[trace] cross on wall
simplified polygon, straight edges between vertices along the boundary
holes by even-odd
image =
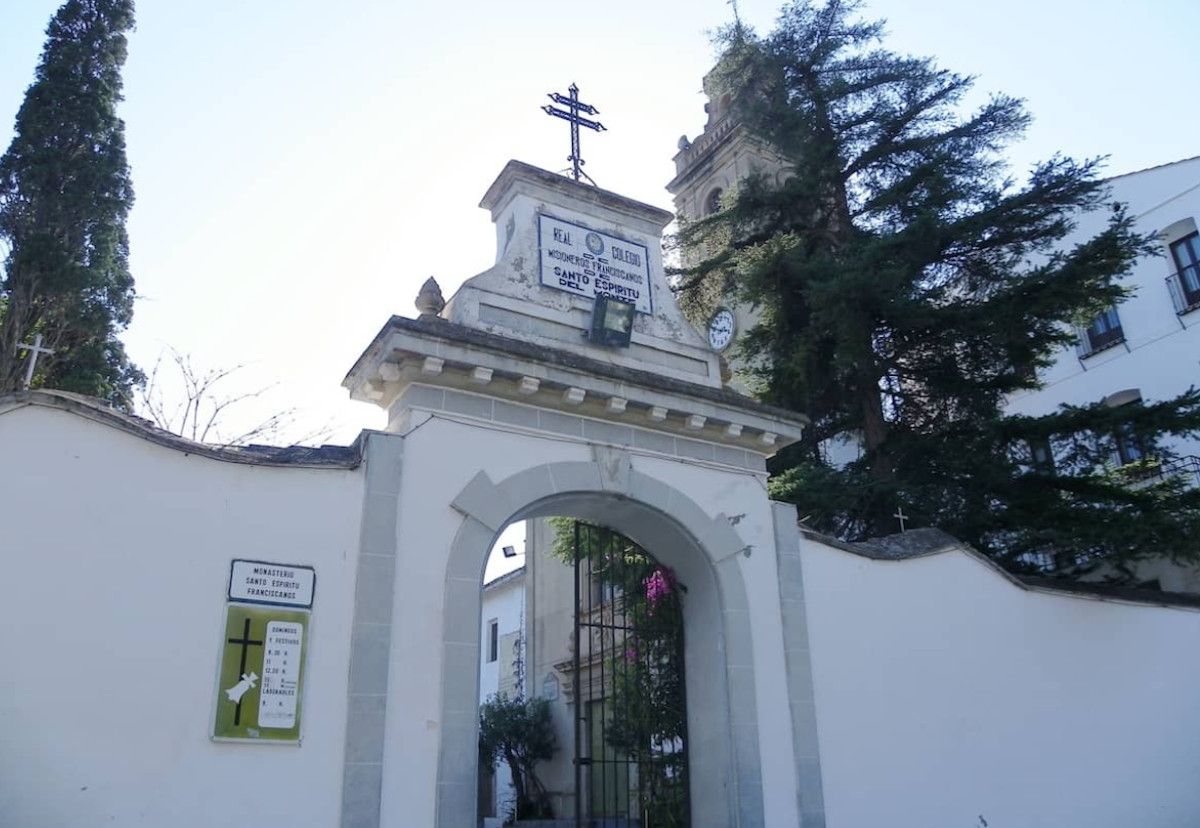
[[[56,353],[53,349],[42,347],[43,341],[43,335],[39,333],[36,335],[32,344],[26,343],[19,343],[17,348],[28,352],[27,360],[28,360],[22,386],[23,390],[29,390],[39,356],[43,354],[50,355]]]
[[[239,665],[238,675],[244,675],[246,668],[246,664],[249,646],[263,646],[264,642],[260,640],[251,640],[250,635],[251,619],[247,617],[244,621],[244,628],[241,638],[228,638],[228,644],[241,644],[240,667]],[[236,707],[233,724],[236,726],[240,725],[240,717],[242,706],[241,700],[239,699]]]

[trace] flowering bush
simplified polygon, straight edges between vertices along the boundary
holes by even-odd
[[[671,595],[675,587],[673,571],[660,565],[656,567],[653,573],[644,579],[644,585],[645,597],[651,612],[662,599]]]
[[[618,811],[638,816],[656,828],[688,826],[688,804],[684,686],[682,597],[686,590],[670,568],[658,563],[649,553],[630,540],[601,527],[584,524],[577,531],[574,519],[550,518],[556,532],[552,553],[566,565],[574,565],[577,552],[586,565],[581,571],[601,586],[599,601],[580,608],[581,615],[593,614],[610,626],[611,645],[601,642],[604,707],[604,761],[619,764],[626,761],[637,767],[627,804],[621,804],[623,794],[618,785],[610,794]],[[606,792],[617,783],[610,779],[604,783]]]

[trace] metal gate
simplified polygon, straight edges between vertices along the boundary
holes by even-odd
[[[682,587],[669,569],[659,565],[647,552],[622,535],[602,527],[576,521],[574,528],[575,617],[573,668],[573,694],[575,709],[575,823],[578,828],[686,828],[689,824],[688,775],[683,650]]]

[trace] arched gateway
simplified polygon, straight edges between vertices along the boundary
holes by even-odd
[[[355,397],[387,408],[391,435],[373,435],[366,476],[383,494],[365,510],[363,535],[377,534],[379,569],[366,542],[358,573],[342,825],[434,825],[444,828],[475,825],[478,722],[480,580],[489,550],[506,523],[554,514],[596,522],[624,534],[676,572],[688,589],[684,613],[690,815],[693,826],[796,825],[800,820],[796,721],[786,649],[792,644],[780,618],[793,614],[778,586],[776,516],[765,492],[764,458],[800,435],[802,421],[722,388],[719,359],[681,315],[663,276],[660,235],[670,213],[512,161],[483,198],[497,227],[498,257],[495,267],[469,280],[447,304],[432,282],[421,292],[419,319],[391,318],[355,365],[345,383]],[[623,300],[607,307],[601,296]],[[811,728],[811,710],[799,724]]]

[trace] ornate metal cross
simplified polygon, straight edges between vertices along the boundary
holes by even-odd
[[[49,355],[55,353],[52,349],[42,347],[43,337],[40,333],[36,335],[32,344],[24,343],[19,343],[17,347],[19,349],[28,351],[26,371],[23,380],[23,389],[28,390],[31,383],[39,356],[43,354]]]
[[[581,169],[585,163],[581,157],[579,131],[579,127],[583,126],[597,132],[606,130],[603,124],[598,121],[583,117],[579,114],[598,115],[598,109],[579,100],[578,88],[573,82],[568,89],[569,97],[556,93],[548,93],[548,96],[553,102],[569,108],[564,110],[552,105],[543,105],[542,110],[552,116],[566,120],[570,123],[571,137],[571,154],[567,157],[572,164],[573,176],[576,181],[585,178],[596,187],[595,181]]]

